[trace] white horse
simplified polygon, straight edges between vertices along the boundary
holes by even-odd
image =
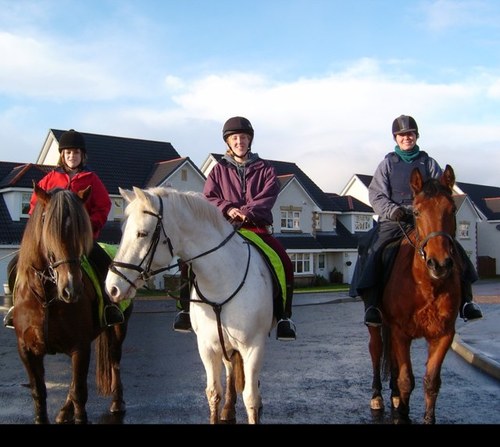
[[[210,411],[210,423],[236,423],[236,395],[241,392],[249,424],[259,423],[262,410],[262,401],[259,389],[259,377],[263,361],[266,339],[275,324],[273,316],[273,279],[266,262],[256,248],[244,240],[216,207],[211,204],[199,193],[178,191],[171,188],[159,188],[141,189],[134,186],[133,191],[120,189],[120,193],[128,203],[125,212],[122,240],[106,280],[106,290],[114,302],[134,297],[137,289],[150,277],[168,269],[175,256],[190,264],[195,275],[195,285],[191,292],[190,315],[193,329],[196,334],[199,353],[206,372],[206,394]],[[222,363],[226,371],[226,387],[224,407],[220,410],[223,393],[222,380]]]

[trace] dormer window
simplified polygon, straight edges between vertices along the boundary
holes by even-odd
[[[31,192],[23,192],[21,196],[21,217],[29,218],[30,202],[32,194]]]

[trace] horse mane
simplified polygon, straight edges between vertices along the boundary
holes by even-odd
[[[422,193],[427,197],[434,197],[441,194],[445,194],[451,198],[452,195],[450,190],[445,186],[437,179],[432,178],[423,183],[422,189]]]
[[[32,214],[29,218],[22,237],[17,268],[19,281],[27,281],[26,276],[31,267],[41,269],[47,264],[47,253],[60,253],[64,246],[66,251],[88,254],[92,248],[93,240],[92,228],[89,216],[82,201],[76,194],[69,190],[57,188],[50,192],[50,200],[45,204],[38,200]]]
[[[173,206],[177,209],[187,209],[199,220],[207,221],[217,229],[221,231],[227,227],[228,223],[219,209],[209,202],[202,193],[191,191],[180,191],[170,187],[152,187],[144,191],[152,195],[157,195],[163,199],[167,199],[172,202]]]

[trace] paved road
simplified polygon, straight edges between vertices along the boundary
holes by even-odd
[[[371,368],[367,347],[367,332],[362,323],[362,304],[358,301],[333,295],[309,296],[296,295],[294,316],[298,329],[298,339],[294,342],[279,342],[270,336],[261,378],[261,388],[264,402],[263,423],[268,424],[360,424],[377,425],[390,423],[390,411],[377,418],[369,409]],[[205,374],[197,351],[195,334],[176,334],[171,328],[175,311],[174,303],[170,300],[137,301],[124,348],[122,371],[128,408],[124,419],[112,418],[107,414],[108,400],[95,394],[92,372],[89,376],[90,390],[88,408],[90,421],[94,424],[202,424],[208,423],[208,410],[204,392]],[[472,369],[451,351],[443,364],[443,385],[438,401],[437,424],[500,424],[500,413],[496,404],[500,399],[500,382]],[[31,424],[33,415],[31,397],[25,385],[26,375],[17,354],[14,331],[0,329],[0,424]],[[57,354],[46,358],[49,413],[53,418],[64,399],[69,381],[69,359]],[[416,388],[412,397],[412,416],[417,424],[421,422],[423,403],[421,379],[424,366],[425,344],[417,341],[414,345]],[[240,398],[238,404],[239,423],[245,423],[245,415]],[[483,309],[487,317],[496,304],[484,304]]]

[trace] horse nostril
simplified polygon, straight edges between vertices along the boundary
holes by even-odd
[[[438,264],[437,263],[434,258],[429,258],[426,262],[427,268],[431,270],[435,270]]]

